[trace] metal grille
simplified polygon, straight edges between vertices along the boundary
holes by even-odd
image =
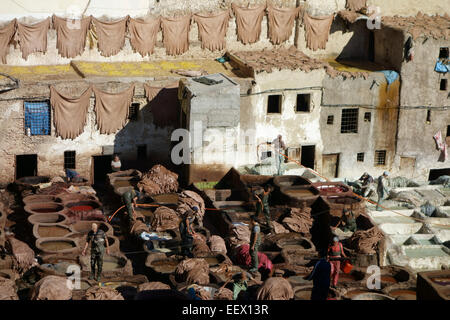
[[[357,153],[357,161],[360,162],[364,162],[364,153]]]
[[[386,150],[379,150],[375,151],[375,165],[385,165],[386,163]]]
[[[25,133],[29,128],[31,135],[50,135],[51,130],[50,115],[50,107],[48,101],[43,101],[39,102],[24,102],[25,114]]]
[[[343,109],[342,111],[341,126],[341,133],[357,133],[358,129],[358,109]]]
[[[76,152],[74,151],[65,151],[64,154],[64,169],[75,169],[76,167]]]
[[[334,122],[334,117],[333,115],[329,115],[327,118],[327,125],[332,125]]]

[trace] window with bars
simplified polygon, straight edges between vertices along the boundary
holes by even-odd
[[[74,151],[65,151],[64,154],[64,169],[75,169],[76,167],[76,152]]]
[[[342,111],[341,126],[341,133],[357,133],[358,129],[358,109],[343,109]]]
[[[329,115],[327,118],[327,125],[332,125],[334,122],[334,117],[333,115]]]
[[[49,101],[37,101],[35,102],[24,102],[25,120],[25,134],[29,133],[32,135],[51,135],[50,108]]]
[[[268,98],[267,113],[270,114],[277,113],[281,113],[281,95],[269,95]]]
[[[386,163],[386,150],[376,150],[375,153],[375,165],[380,166],[385,165]]]
[[[364,115],[364,121],[367,122],[371,122],[371,112],[366,112]]]
[[[132,103],[129,108],[129,114],[128,119],[132,121],[137,121],[138,119],[138,115],[140,104],[138,103]]]
[[[364,162],[364,153],[357,153],[357,162]]]

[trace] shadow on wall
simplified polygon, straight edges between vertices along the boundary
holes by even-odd
[[[337,60],[351,59],[355,60],[370,61],[374,61],[374,43],[373,32],[367,28],[366,20],[360,20],[352,24],[347,22],[338,16],[334,21],[331,27],[330,34],[337,32],[347,33],[352,32],[353,34],[336,59]]]
[[[164,88],[149,103],[145,98],[145,105],[141,108],[137,103],[133,103],[130,109],[129,122],[115,135],[114,148],[114,153],[119,154],[122,165],[122,170],[132,169],[137,169],[143,172],[147,171],[156,164],[161,164],[170,170],[182,175],[182,166],[173,164],[170,156],[171,150],[175,143],[171,142],[171,135],[174,130],[179,127],[181,107],[177,97],[178,92],[178,88],[172,88],[168,89]]]

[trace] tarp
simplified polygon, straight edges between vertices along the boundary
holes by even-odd
[[[186,16],[177,17],[169,18],[162,18],[163,42],[166,49],[166,53],[169,55],[179,55],[189,50],[189,32],[190,28],[191,14]]]
[[[160,29],[161,23],[161,17],[151,19],[136,19],[130,18],[128,27],[130,36],[130,43],[132,47],[136,52],[140,53],[142,57],[152,54],[157,40],[157,34]]]
[[[58,17],[54,15],[53,18],[53,25],[56,30],[57,34],[57,41],[56,45],[59,53],[62,57],[67,58],[73,58],[83,53],[85,48],[86,42],[87,33],[91,22],[91,17],[87,17],[79,20],[67,19]]]
[[[295,20],[299,15],[302,7],[292,8],[277,8],[270,5],[267,8],[268,15],[269,29],[269,37],[272,43],[276,45],[288,40],[291,35],[294,28],[294,24]]]
[[[7,63],[6,58],[6,57],[9,52],[10,47],[10,43],[12,39],[14,36],[16,29],[16,18],[9,23],[9,24],[4,27],[0,29],[0,59],[1,63],[5,64]]]
[[[398,79],[399,75],[396,71],[390,70],[385,70],[381,71],[384,75],[388,84],[389,85],[396,81]]]
[[[125,44],[125,37],[127,24],[129,17],[128,16],[120,20],[111,22],[101,21],[95,18],[92,18],[92,21],[95,26],[96,32],[98,39],[98,49],[102,55],[108,57],[116,54],[122,49]]]
[[[158,86],[151,86],[144,84],[145,93],[149,103],[151,110],[153,118],[153,122],[157,127],[174,126],[178,124],[179,118],[178,119],[180,109],[179,105],[178,94],[178,85],[179,85],[178,81],[162,87]]]
[[[438,72],[442,73],[446,73],[450,71],[450,64],[446,64],[440,60],[439,59],[436,63],[435,67],[435,71]]]
[[[50,102],[54,110],[54,122],[57,136],[59,136],[63,139],[73,139],[80,135],[83,131],[86,121],[87,114],[90,102],[90,98],[92,93],[92,87],[90,86],[84,91],[80,97],[75,98],[69,97],[58,92],[54,86],[50,86]]]
[[[265,4],[257,6],[253,8],[249,8],[241,7],[232,2],[232,8],[236,17],[237,33],[238,40],[245,44],[249,44],[257,42],[259,40],[261,32],[261,23],[263,18],[265,14],[266,5]]]
[[[29,24],[17,23],[17,32],[22,53],[22,57],[26,60],[29,54],[36,52],[41,52],[45,53],[47,50],[47,33],[50,28],[50,17],[40,22],[33,24]]]
[[[347,0],[346,3],[346,8],[347,8],[353,11],[357,11],[362,9],[362,8],[366,7],[366,0]]]
[[[129,110],[134,94],[135,85],[133,84],[127,89],[118,93],[110,93],[102,91],[93,86],[93,90],[95,95],[95,109],[97,120],[97,124],[101,134],[114,134],[117,130],[122,129],[126,122],[129,114]]]
[[[199,38],[201,41],[201,45],[202,49],[208,49],[212,51],[219,50],[223,50],[226,46],[226,42],[225,37],[228,29],[228,25],[231,15],[229,10],[209,15],[195,14],[193,17],[194,21],[198,24],[199,34]]]
[[[310,16],[305,12],[304,16],[305,32],[305,38],[307,43],[307,47],[312,50],[315,51],[319,49],[325,49],[331,27],[335,15],[325,16]]]

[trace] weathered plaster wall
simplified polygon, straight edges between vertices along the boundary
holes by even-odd
[[[122,159],[133,161],[137,156],[136,145],[147,145],[147,149],[149,160],[154,162],[167,161],[169,156],[170,136],[173,128],[169,127],[161,128],[156,128],[153,122],[152,114],[143,95],[143,84],[137,84],[133,102],[141,103],[139,116],[137,121],[129,121],[124,127],[115,134],[107,135],[100,134],[96,125],[94,106],[95,100],[92,96],[86,125],[82,134],[73,140],[64,140],[56,136],[52,118],[52,130],[50,136],[26,136],[24,128],[24,113],[23,100],[0,101],[0,126],[2,130],[0,134],[0,182],[4,183],[11,182],[15,179],[15,155],[28,154],[38,154],[38,175],[61,175],[64,162],[64,151],[76,151],[76,170],[85,177],[91,178],[92,155],[102,155],[102,146],[115,145],[115,152],[120,152]],[[15,97],[45,97],[49,97],[49,88],[48,83],[40,83],[22,87],[14,91],[2,95],[2,99],[7,99]],[[78,96],[87,86],[86,81],[73,81],[56,84],[57,88],[70,95]],[[120,82],[101,82],[96,84],[100,89],[112,92],[119,92],[129,87],[130,83]]]

